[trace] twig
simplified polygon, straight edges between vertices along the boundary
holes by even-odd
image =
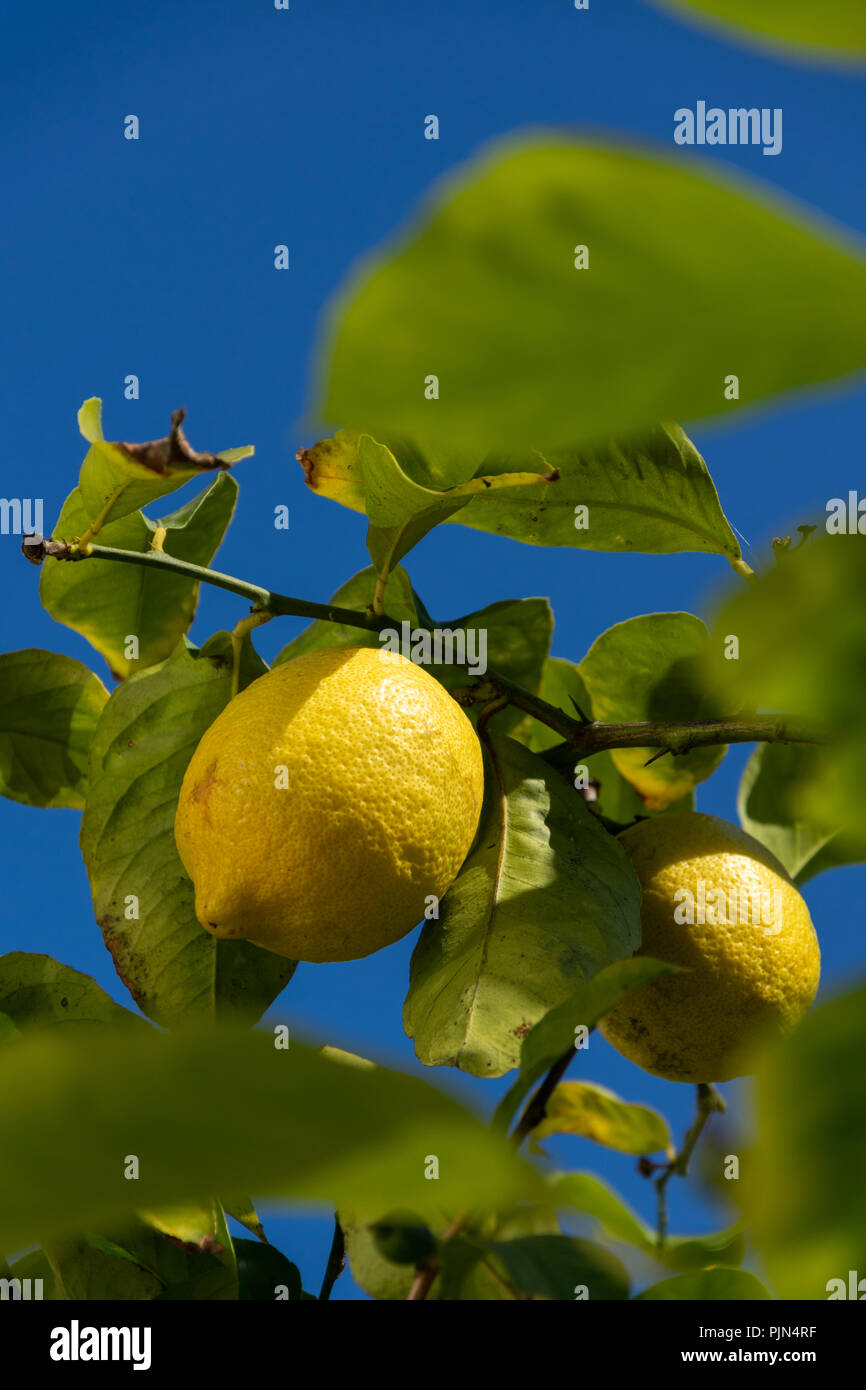
[[[523,1141],[545,1118],[547,1105],[556,1087],[562,1078],[576,1053],[575,1047],[571,1046],[552,1066],[539,1086],[530,1098],[521,1116],[510,1137],[510,1142],[518,1149]]]
[[[681,1149],[669,1163],[661,1165],[662,1171],[654,1182],[657,1195],[657,1248],[663,1249],[668,1229],[667,1186],[674,1175],[687,1176],[689,1163],[701,1135],[712,1114],[725,1111],[727,1105],[711,1084],[699,1084],[697,1090],[697,1117],[685,1136]]]
[[[435,1257],[416,1267],[415,1275],[406,1301],[421,1301],[425,1300],[434,1281],[441,1269],[440,1261]],[[446,1242],[460,1232],[467,1217],[465,1213],[459,1216],[446,1228],[440,1239],[440,1244]]]
[[[825,734],[795,717],[754,715],[713,720],[668,723],[663,721],[606,724],[573,717],[492,669],[472,687],[454,692],[460,704],[484,703],[488,717],[507,704],[524,711],[560,735],[564,743],[544,754],[552,766],[573,765],[577,759],[614,748],[655,747],[676,756],[702,746],[749,742],[824,742]],[[373,632],[400,625],[386,614],[355,610],[308,601],[270,591],[262,587],[155,550],[145,552],[129,551],[90,543],[51,541],[35,534],[23,539],[22,552],[35,564],[48,557],[62,562],[98,559],[127,563],[178,575],[232,592],[249,600],[260,622],[267,616],[295,616],[337,623]]]
[[[318,1301],[328,1301],[332,1290],[337,1280],[344,1269],[346,1264],[345,1242],[344,1235],[337,1212],[334,1218],[334,1232]]]

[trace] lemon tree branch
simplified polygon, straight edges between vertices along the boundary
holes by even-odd
[[[667,1198],[667,1187],[673,1175],[687,1176],[690,1161],[702,1133],[712,1115],[726,1111],[726,1103],[712,1085],[700,1084],[697,1089],[697,1117],[685,1137],[681,1148],[671,1161],[660,1166],[661,1172],[654,1182],[657,1195],[657,1248],[662,1249],[666,1241],[668,1225]],[[656,1165],[645,1162],[641,1171],[648,1175]]]
[[[507,704],[524,711],[559,734],[564,742],[544,755],[553,766],[566,767],[577,759],[614,748],[655,747],[661,751],[655,756],[680,755],[700,746],[750,742],[825,742],[822,732],[802,721],[782,715],[750,715],[714,720],[677,722],[651,721],[606,724],[588,719],[580,710],[575,718],[496,672],[490,671],[471,687],[453,693],[461,705],[480,703],[500,709]],[[78,562],[93,558],[137,565],[179,575],[246,597],[259,617],[296,616],[338,623],[374,632],[396,625],[386,613],[353,610],[291,597],[153,549],[146,552],[129,551],[88,542],[55,542],[34,534],[23,538],[22,552],[37,565],[45,558]]]

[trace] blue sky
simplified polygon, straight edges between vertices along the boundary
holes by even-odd
[[[171,409],[184,403],[191,443],[206,450],[253,442],[257,454],[235,470],[242,490],[236,520],[217,561],[220,568],[303,597],[322,599],[367,562],[361,518],[308,494],[293,453],[319,436],[305,421],[312,355],[321,310],[356,259],[394,231],[434,180],[495,136],[536,125],[653,143],[672,154],[675,109],[696,104],[783,108],[784,150],[768,158],[756,147],[708,149],[704,157],[768,181],[854,231],[866,234],[866,187],[861,176],[866,111],[863,76],[771,58],[683,25],[640,0],[595,0],[581,13],[567,0],[444,0],[414,7],[391,0],[295,0],[281,13],[266,0],[64,4],[49,2],[5,8],[0,59],[4,97],[4,333],[2,495],[44,497],[47,527],[75,482],[83,450],[74,417],[83,398],[100,395],[107,438],[146,439],[165,434]],[[709,556],[628,557],[526,547],[454,525],[435,530],[409,558],[412,580],[435,616],[470,611],[496,599],[547,594],[556,614],[554,654],[579,660],[599,631],[635,613],[681,609],[703,614],[717,586],[730,583],[725,561]],[[689,431],[709,463],[727,514],[754,549],[746,555],[759,568],[770,538],[822,517],[827,499],[858,487],[865,388],[848,385]],[[5,858],[0,948],[45,951],[92,975],[116,998],[128,1002],[95,925],[77,845],[78,814],[39,811],[2,801],[0,827]],[[308,1035],[420,1071],[399,1020],[414,936],[365,962],[300,968],[274,1012]],[[866,890],[866,869],[856,866],[819,878],[806,889],[824,951],[824,991],[838,990],[866,973],[856,903]],[[36,572],[21,560],[15,536],[0,537],[3,603],[0,650],[43,646],[77,656],[108,677],[100,657],[38,608]],[[648,1078],[597,1039],[582,1074],[662,1110],[680,1133],[691,1117],[692,1089]],[[279,1215],[267,1221],[271,1239],[301,1266],[306,1286],[317,1292],[330,1240],[329,1219]],[[601,1172],[651,1219],[653,1194],[629,1160],[575,1140],[550,1145],[560,1163]],[[672,1185],[672,1229],[710,1230],[725,1216],[692,1182]],[[747,753],[740,749],[699,793],[698,808],[734,819],[736,783]],[[242,616],[242,602],[210,590],[202,596],[192,636],[199,640]],[[434,1076],[488,1111],[502,1087],[439,1073]],[[259,634],[259,649],[270,658],[303,624],[280,619]],[[291,271],[273,270],[273,246],[284,241],[291,249]],[[141,400],[123,400],[126,373],[141,377]],[[290,531],[273,530],[273,507],[290,506]],[[141,140],[123,140],[123,118],[139,115]],[[747,1113],[746,1088],[727,1087],[735,1112]],[[428,113],[440,116],[439,142],[422,138]],[[360,1297],[347,1273],[333,1297]]]

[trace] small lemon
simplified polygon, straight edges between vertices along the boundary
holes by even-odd
[[[725,1081],[744,1073],[744,1047],[761,1033],[783,1033],[791,1029],[811,1004],[817,991],[820,968],[819,946],[806,904],[781,864],[762,844],[728,821],[701,813],[670,813],[640,823],[618,837],[634,863],[642,889],[642,943],[638,953],[687,968],[690,973],[671,974],[630,994],[600,1025],[601,1034],[622,1054],[654,1075],[683,1082]]]
[[[183,779],[175,821],[176,846],[195,887],[197,919],[219,938],[243,938],[290,958],[316,962],[356,960],[400,939],[421,921],[431,897],[441,897],[455,877],[474,839],[483,798],[483,761],[478,737],[463,711],[433,676],[401,656],[366,647],[319,650],[275,667],[231,701],[200,740]]]

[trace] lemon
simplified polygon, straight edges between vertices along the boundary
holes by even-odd
[[[635,865],[642,889],[642,943],[638,953],[688,968],[690,973],[671,974],[632,993],[601,1022],[600,1031],[619,1052],[654,1075],[683,1082],[725,1081],[746,1073],[745,1049],[758,1035],[789,1032],[810,1005],[817,991],[820,969],[819,946],[806,904],[781,864],[761,843],[725,820],[701,813],[670,813],[640,823],[618,837]]]
[[[482,801],[483,767],[479,741],[465,713],[431,675],[401,656],[366,647],[319,650],[277,666],[232,700],[201,738],[184,777],[176,813],[175,837],[181,859],[195,886],[196,916],[215,937],[246,939],[289,958],[316,962],[356,960],[400,939],[421,921],[432,897],[440,898],[458,872],[476,833]]]

